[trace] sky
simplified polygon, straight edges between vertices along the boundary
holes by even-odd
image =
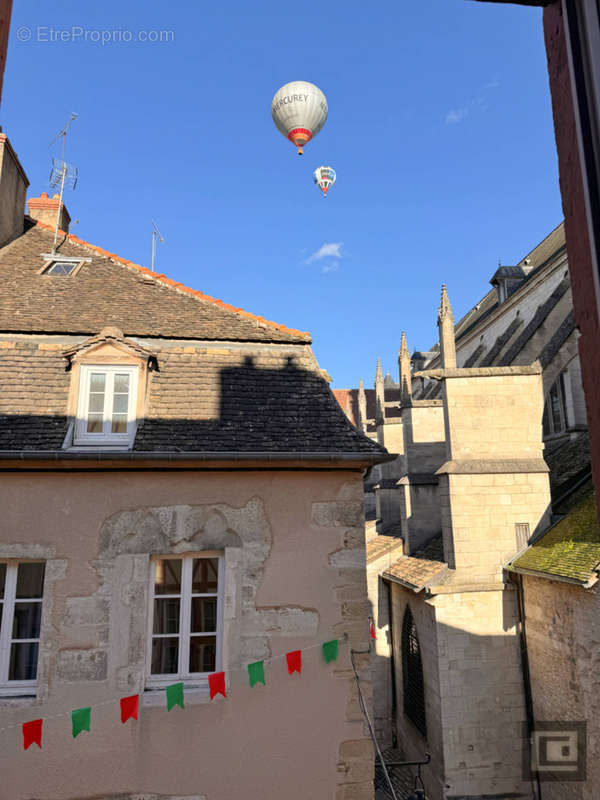
[[[65,196],[75,235],[149,268],[154,219],[164,238],[157,251],[157,272],[258,315],[312,334],[315,354],[336,388],[373,384],[377,357],[396,380],[400,332],[405,331],[410,349],[427,349],[434,343],[441,284],[446,283],[456,320],[486,293],[497,264],[516,264],[562,220],[556,156],[540,9],[467,0],[382,0],[376,4],[344,0],[313,0],[297,6],[272,0],[204,2],[177,0],[105,0],[101,3],[30,0],[14,4],[0,121],[29,176],[31,197],[47,190],[51,159],[60,155],[58,143],[48,146],[73,111],[79,115],[69,131],[66,158],[79,168],[78,185]],[[316,83],[327,96],[330,116],[301,158],[272,123],[270,106],[277,88],[294,79]],[[333,165],[338,180],[325,199],[311,177],[318,165]]]

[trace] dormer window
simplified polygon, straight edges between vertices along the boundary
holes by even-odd
[[[82,364],[80,370],[78,408],[74,434],[74,445],[90,445],[131,446],[135,435],[138,376],[138,366],[94,365]]]

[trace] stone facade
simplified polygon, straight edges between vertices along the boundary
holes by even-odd
[[[597,586],[589,590],[562,582],[530,576],[523,576],[523,589],[528,660],[530,669],[535,720],[548,721],[585,721],[587,725],[587,753],[586,780],[582,782],[543,781],[543,800],[596,800],[600,783],[600,729],[597,712],[600,683],[599,659],[600,647],[600,597]]]

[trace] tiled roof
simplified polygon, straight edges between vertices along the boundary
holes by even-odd
[[[384,578],[398,583],[418,593],[428,585],[443,577],[448,570],[447,564],[443,562],[443,544],[441,535],[436,537],[423,548],[411,556],[402,556],[392,565],[382,573]]]
[[[565,518],[561,520],[521,555],[514,560],[508,568],[518,571],[533,572],[549,578],[561,578],[585,585],[590,585],[598,581],[598,568],[600,564],[600,526],[598,522],[595,496],[591,494],[571,511]]]
[[[366,555],[367,563],[370,563],[403,547],[403,540],[397,536],[381,535],[377,535],[366,543]]]
[[[158,452],[211,452],[362,453],[374,456],[385,453],[384,449],[357,431],[343,414],[316,364],[310,348],[305,345],[178,342],[143,340],[138,344],[153,352],[159,369],[152,371],[147,411],[136,435],[134,450]],[[57,450],[61,448],[67,429],[67,402],[71,373],[66,371],[65,352],[72,350],[77,337],[32,337],[6,337],[0,345],[0,450]]]
[[[269,321],[217,300],[81,240],[70,234],[64,236],[58,249],[61,256],[91,258],[91,263],[84,263],[76,275],[59,277],[40,275],[39,271],[44,263],[41,254],[50,252],[53,241],[53,232],[50,226],[38,222],[30,224],[24,234],[0,250],[0,273],[2,277],[2,301],[0,305],[0,331],[75,333],[97,334],[104,326],[113,325],[121,329],[126,336],[137,336],[236,341],[310,342],[310,335]]]

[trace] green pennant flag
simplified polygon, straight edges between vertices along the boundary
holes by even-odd
[[[338,641],[339,640],[335,639],[324,643],[322,647],[324,659],[326,663],[337,660],[338,654]]]
[[[72,711],[72,735],[75,739],[81,731],[90,731],[91,719],[91,707],[87,707]]]
[[[180,706],[183,710],[184,706],[184,684],[181,682],[173,684],[166,687],[167,709],[169,711],[176,705]]]
[[[257,661],[259,662],[252,663],[248,665],[248,671],[249,677],[250,687],[252,687],[257,683],[261,683],[266,686],[264,670],[264,661]]]

